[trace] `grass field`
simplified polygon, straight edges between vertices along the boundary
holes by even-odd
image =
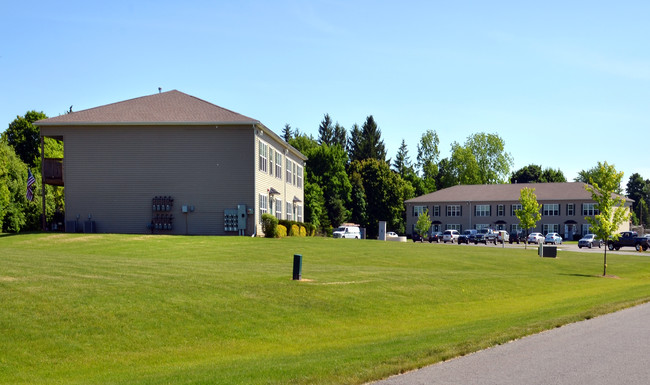
[[[477,350],[526,335],[650,300],[650,256],[646,253],[608,256],[608,272],[618,278],[602,278],[602,254],[562,252],[557,259],[538,258],[536,248],[523,249],[310,238],[261,239],[257,238],[54,234],[0,235],[0,384],[359,384]],[[292,281],[292,260],[295,253],[303,255],[302,281]]]

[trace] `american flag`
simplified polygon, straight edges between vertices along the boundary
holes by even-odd
[[[28,169],[28,173],[27,186],[26,196],[27,200],[32,201],[33,201],[34,196],[33,191],[33,187],[31,187],[35,184],[36,180],[32,173],[30,169]]]

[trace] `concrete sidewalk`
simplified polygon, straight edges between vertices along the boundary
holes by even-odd
[[[650,303],[642,305],[592,319],[568,325],[472,354],[384,380],[372,383],[374,385],[425,385],[442,384],[511,385],[558,384],[575,385],[650,384]]]

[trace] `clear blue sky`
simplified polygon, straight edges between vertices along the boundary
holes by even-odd
[[[499,133],[514,159],[514,170],[533,163],[562,170],[570,181],[581,171],[606,161],[625,173],[623,185],[634,171],[650,179],[648,144],[650,129],[650,1],[546,1],[533,5],[520,1],[145,1],[0,1],[0,48],[0,130],[4,130],[15,117],[33,109],[56,117],[72,106],[75,111],[151,94],[175,89],[257,119],[279,134],[285,123],[314,136],[325,112],[347,129],[373,115],[381,130],[390,158],[394,158],[402,138],[406,140],[411,158],[414,162],[419,138],[429,128],[439,133],[442,157],[448,156],[451,142],[463,143],[470,133]]]

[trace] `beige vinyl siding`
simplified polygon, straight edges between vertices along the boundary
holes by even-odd
[[[62,135],[64,143],[64,174],[66,201],[66,221],[73,221],[78,217],[81,223],[91,214],[99,232],[146,233],[152,217],[151,199],[155,196],[171,196],[174,200],[173,210],[165,213],[174,215],[173,231],[159,231],[171,234],[224,234],[223,214],[225,209],[236,209],[238,204],[245,204],[256,211],[253,190],[256,155],[250,143],[255,141],[253,126],[205,126],[154,126],[80,127],[42,127],[42,135]],[[184,205],[194,205],[195,211],[184,215],[180,209]],[[253,218],[249,218],[247,234],[253,233],[254,225]]]
[[[288,150],[286,143],[278,141],[268,135],[258,136],[255,142],[255,150],[259,151],[259,141],[266,143],[272,151],[281,153],[282,166],[282,170],[280,178],[276,177],[275,168],[276,161],[275,160],[272,174],[269,167],[266,172],[260,170],[259,163],[259,153],[255,157],[255,184],[256,214],[255,218],[257,226],[257,234],[263,234],[261,224],[261,216],[259,212],[259,194],[269,197],[268,201],[271,202],[269,195],[271,187],[280,193],[277,195],[273,196],[273,209],[268,208],[268,213],[275,214],[276,210],[276,199],[283,201],[281,219],[287,219],[286,206],[286,202],[292,202],[295,196],[301,201],[299,205],[304,206],[304,196],[303,192],[304,188],[299,188],[286,178],[286,161],[287,157],[293,162],[300,165],[304,168],[304,161]]]

